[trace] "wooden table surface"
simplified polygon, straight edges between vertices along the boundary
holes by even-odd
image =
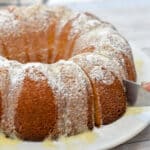
[[[109,22],[110,22],[115,25],[122,35],[124,35],[129,42],[135,45],[139,48],[149,56],[150,56],[150,1],[146,0],[98,0],[100,1],[96,0],[93,2],[83,3],[70,5],[72,6],[76,9],[89,11],[95,14],[100,17],[100,18]],[[150,126],[145,129],[145,130],[135,137],[124,144],[120,145],[112,150],[150,150]]]

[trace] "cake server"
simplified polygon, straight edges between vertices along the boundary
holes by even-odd
[[[146,91],[142,86],[132,81],[127,80],[123,80],[123,82],[126,88],[127,101],[129,106],[150,106],[150,92]]]

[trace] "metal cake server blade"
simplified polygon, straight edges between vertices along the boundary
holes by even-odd
[[[126,88],[126,92],[128,104],[130,106],[150,106],[150,92],[147,91],[138,84],[132,81],[127,80],[123,80],[123,82]]]

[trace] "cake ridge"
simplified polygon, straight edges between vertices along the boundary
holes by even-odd
[[[86,12],[81,13],[67,8],[58,6],[49,8],[45,6],[37,5],[28,7],[9,7],[0,11],[0,130],[10,137],[26,140],[40,141],[46,138],[55,139],[61,136],[68,136],[75,135],[93,128],[94,126],[98,127],[102,124],[107,124],[112,122],[122,116],[126,109],[126,102],[125,89],[122,80],[125,79],[136,81],[136,76],[131,47],[127,41],[117,30],[114,26],[109,23],[103,21],[91,14]]]

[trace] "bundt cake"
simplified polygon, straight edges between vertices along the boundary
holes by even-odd
[[[58,6],[54,7],[39,6],[21,7],[11,6],[0,11],[0,129],[6,136],[14,138],[15,137],[25,140],[38,141],[48,138],[57,138],[60,136],[68,136],[77,134],[97,126],[98,127],[102,124],[108,124],[118,119],[126,111],[126,103],[125,88],[122,81],[125,79],[136,81],[136,74],[131,49],[128,43],[118,32],[115,27],[108,23],[103,21],[89,13],[81,13],[73,11],[67,8]]]

